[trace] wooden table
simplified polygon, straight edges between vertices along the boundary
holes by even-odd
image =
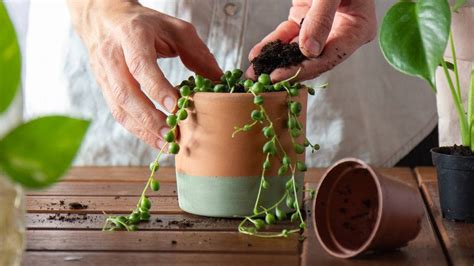
[[[333,258],[326,254],[317,242],[312,228],[310,208],[306,208],[309,228],[306,232],[304,241],[300,236],[294,235],[286,239],[264,239],[242,235],[235,231],[240,220],[207,218],[187,214],[178,208],[174,169],[161,169],[158,175],[161,182],[161,191],[157,194],[149,193],[153,202],[151,222],[140,225],[141,230],[136,232],[101,232],[104,219],[103,211],[110,214],[127,214],[134,208],[148,175],[148,169],[139,167],[116,168],[104,167],[73,168],[62,182],[44,191],[29,192],[27,198],[27,251],[24,257],[23,265],[135,265],[232,265],[451,265],[474,265],[474,225],[454,223],[443,220],[440,215],[437,191],[436,175],[433,168],[420,168],[413,170],[405,168],[380,169],[384,174],[404,181],[415,187],[419,187],[420,197],[426,204],[426,214],[423,220],[421,232],[417,239],[401,250],[368,255],[353,260],[341,260]],[[312,169],[307,172],[305,179],[307,186],[315,188],[323,173],[323,169]],[[70,210],[69,205],[72,201],[87,205],[87,209]]]

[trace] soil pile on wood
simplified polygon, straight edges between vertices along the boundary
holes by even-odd
[[[260,54],[251,61],[254,69],[255,74],[258,76],[263,73],[270,74],[274,70],[278,68],[291,67],[299,64],[307,58],[302,54],[297,43],[284,43],[280,40],[270,42],[263,47]]]
[[[88,208],[88,205],[86,205],[76,202],[71,202],[73,203],[69,203],[69,209],[73,210],[77,210],[86,209]]]

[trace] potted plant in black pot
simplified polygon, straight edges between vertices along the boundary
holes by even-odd
[[[471,71],[469,89],[466,102],[463,99],[453,35],[451,31],[451,22],[452,12],[456,12],[467,0],[458,0],[452,8],[446,0],[419,0],[417,1],[402,1],[392,6],[385,16],[381,27],[379,43],[383,53],[387,61],[396,69],[406,74],[415,76],[425,79],[436,93],[437,89],[436,80],[436,68],[441,67],[448,85],[459,121],[462,142],[461,146],[440,147],[432,149],[433,162],[437,169],[440,201],[443,217],[452,221],[474,222],[474,169],[474,65]],[[452,62],[447,61],[442,57],[447,47],[452,55]]]

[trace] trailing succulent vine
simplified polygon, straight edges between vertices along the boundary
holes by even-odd
[[[305,229],[306,225],[298,200],[298,190],[303,189],[297,186],[295,175],[297,171],[304,172],[308,169],[304,162],[290,157],[280,141],[279,137],[276,133],[272,121],[263,105],[265,99],[261,94],[267,92],[287,91],[288,121],[287,119],[288,131],[293,147],[296,154],[304,154],[306,147],[311,148],[312,152],[319,150],[319,144],[312,144],[306,137],[303,143],[298,143],[297,138],[303,134],[303,124],[298,120],[303,106],[292,97],[297,97],[302,89],[306,89],[310,95],[315,95],[315,90],[299,83],[290,83],[298,76],[299,70],[292,78],[272,84],[269,74],[261,74],[256,81],[242,79],[242,70],[236,69],[232,71],[226,71],[218,83],[197,75],[191,77],[180,84],[180,90],[181,98],[177,101],[178,111],[168,116],[166,121],[171,130],[165,136],[166,143],[161,149],[156,158],[150,165],[151,174],[136,207],[129,216],[111,216],[107,218],[103,230],[111,231],[120,230],[135,231],[139,223],[150,219],[151,200],[145,195],[149,187],[154,192],[159,190],[160,185],[154,176],[159,168],[159,159],[163,153],[175,154],[179,153],[179,146],[176,142],[176,129],[179,122],[185,120],[188,115],[186,110],[190,105],[190,96],[194,93],[204,92],[227,93],[251,93],[254,98],[255,109],[250,114],[251,122],[240,127],[236,126],[232,137],[242,132],[246,132],[258,125],[262,127],[262,133],[267,140],[262,149],[266,159],[262,162],[262,168],[258,192],[252,215],[244,217],[237,230],[241,233],[261,237],[286,237],[290,234],[299,232]],[[261,206],[260,200],[262,193],[272,185],[266,178],[266,172],[271,166],[271,157],[276,157],[280,163],[278,170],[278,176],[287,176],[288,172],[292,175],[286,182],[285,189],[279,200],[269,207]],[[290,217],[291,224],[296,224],[293,228],[284,229],[280,232],[273,232],[263,231],[266,225],[271,225],[288,218],[286,212],[281,209],[285,205],[293,212]],[[314,198],[315,190],[305,190],[310,198]],[[325,83],[320,88],[326,87]]]

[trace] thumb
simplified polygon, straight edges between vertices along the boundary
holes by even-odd
[[[305,17],[300,31],[299,38],[300,49],[303,54],[308,57],[315,57],[319,56],[323,49],[332,27],[335,14],[341,0],[313,0],[311,7]]]

